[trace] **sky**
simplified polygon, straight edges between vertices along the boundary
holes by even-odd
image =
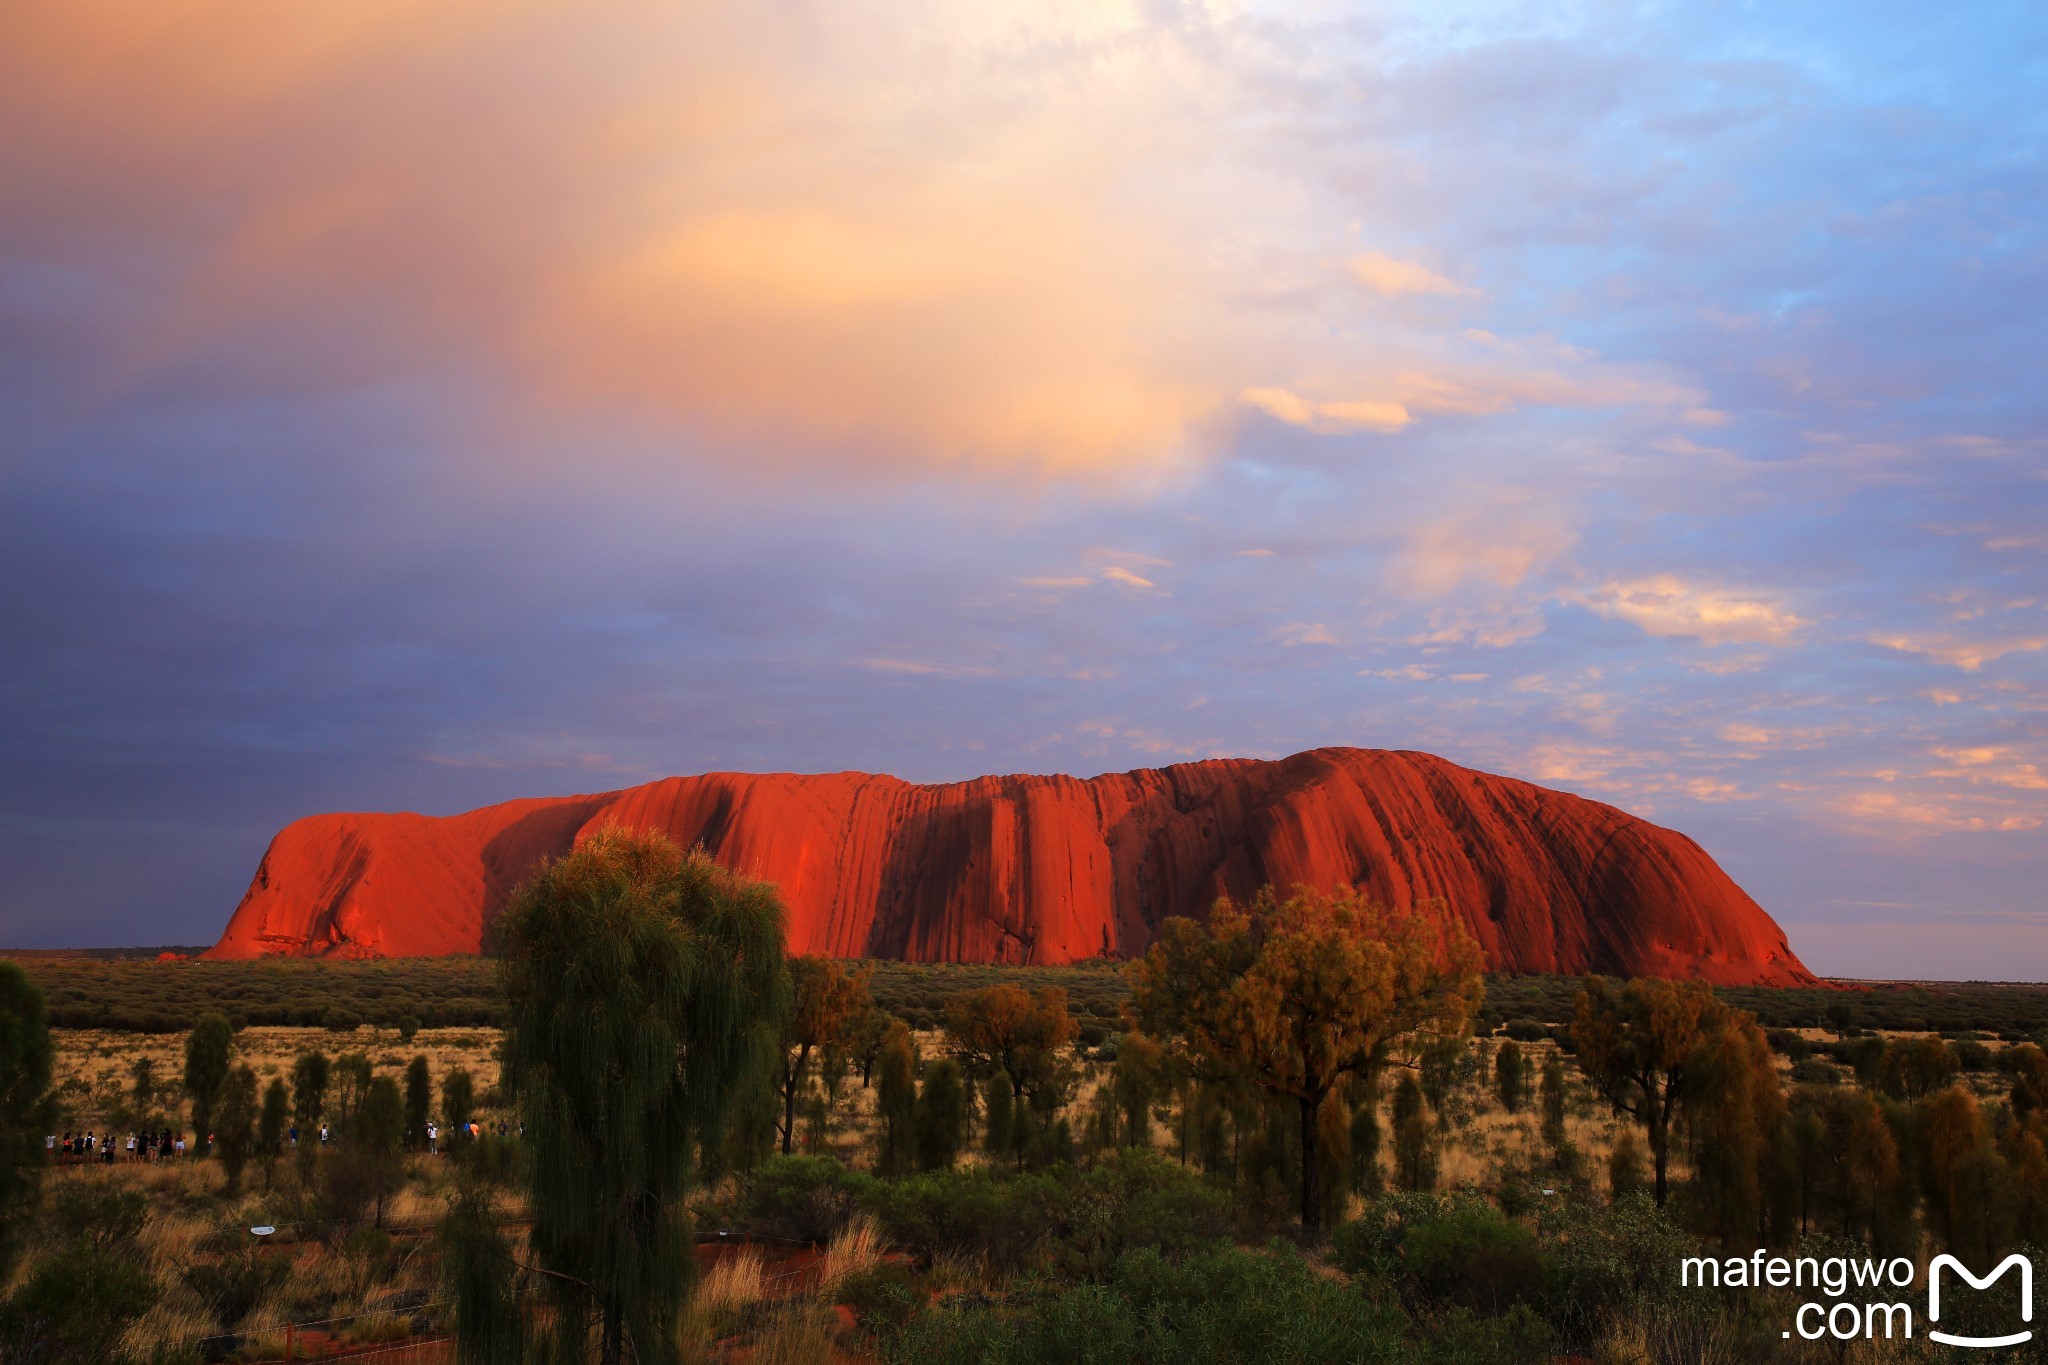
[[[1603,801],[1695,836],[1778,921],[1815,971],[1863,977],[2048,979],[2048,19],[2034,4],[1100,4],[212,3],[21,0],[0,15],[0,941],[3,946],[210,943],[280,825],[323,809],[453,811],[707,770],[882,771],[929,782],[996,772],[1100,772],[1333,745],[1418,749]]]

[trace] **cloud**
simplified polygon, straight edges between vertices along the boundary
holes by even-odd
[[[1623,582],[1613,582],[1562,599],[1581,603],[1602,616],[1629,622],[1652,636],[1690,638],[1712,645],[1735,643],[1786,645],[1809,623],[1791,612],[1775,594],[1687,582],[1671,574]]]
[[[1976,672],[1985,665],[2014,654],[2029,653],[2048,648],[2048,639],[2032,637],[1991,640],[1972,640],[1952,634],[1894,634],[1869,636],[1868,642],[1889,649],[1922,657],[1969,672]]]
[[[1282,626],[1276,633],[1277,642],[1284,647],[1294,647],[1314,645],[1335,645],[1340,642],[1324,623],[1303,623],[1297,622]]]
[[[1370,252],[1355,257],[1348,263],[1352,279],[1369,290],[1384,297],[1395,298],[1418,295],[1472,296],[1478,291],[1460,285],[1416,263],[1398,260],[1377,252]]]
[[[1285,423],[1323,434],[1343,434],[1361,431],[1394,432],[1408,425],[1412,418],[1407,408],[1400,403],[1359,400],[1314,402],[1283,388],[1257,387],[1245,389],[1239,396],[1241,401]]]

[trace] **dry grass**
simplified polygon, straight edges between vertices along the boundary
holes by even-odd
[[[880,1229],[870,1217],[862,1215],[854,1218],[832,1239],[819,1261],[818,1293],[829,1301],[847,1278],[871,1268],[882,1259],[886,1244]]]

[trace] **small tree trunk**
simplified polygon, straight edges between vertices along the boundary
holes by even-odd
[[[784,1116],[782,1128],[782,1154],[788,1155],[792,1152],[795,1100],[800,1081],[808,1061],[809,1044],[805,1044],[800,1048],[794,1068],[790,1068],[785,1061],[784,1085]]]
[[[1317,1113],[1319,1106],[1316,1101],[1305,1096],[1299,1099],[1301,1158],[1301,1214],[1304,1231],[1315,1241],[1321,1230],[1321,1217],[1317,1142],[1318,1138]]]

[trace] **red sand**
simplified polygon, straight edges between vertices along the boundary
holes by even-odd
[[[1813,981],[1774,922],[1691,839],[1596,802],[1460,767],[1426,753],[1328,748],[1276,761],[1214,760],[1098,777],[1010,776],[923,786],[873,774],[705,774],[596,795],[520,800],[442,819],[412,814],[325,814],[296,821],[277,835],[210,959],[269,955],[404,956],[478,952],[486,923],[538,863],[607,824],[662,829],[685,845],[701,842],[723,865],[778,884],[789,907],[791,951],[913,960],[1053,964],[1141,953],[1164,916],[1201,913],[1222,893],[1244,896],[1262,884],[1358,885],[1389,904],[1441,897],[1474,933],[1496,971],[1637,974],[1780,985]]]

